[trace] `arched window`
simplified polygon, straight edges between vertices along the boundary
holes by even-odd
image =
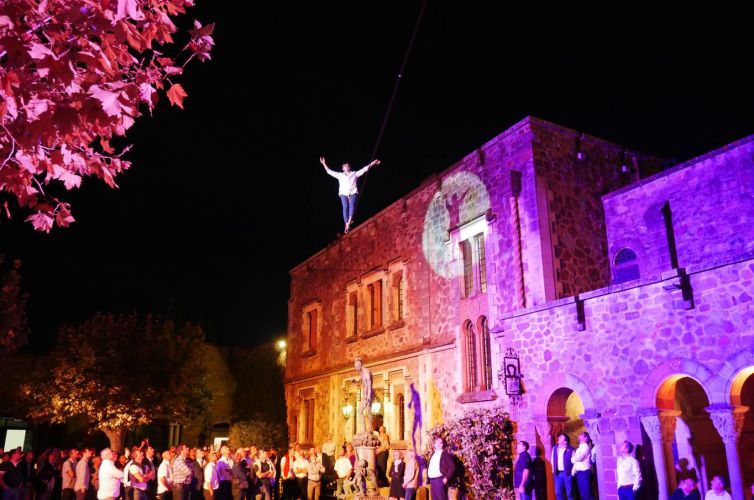
[[[469,392],[476,390],[477,386],[477,365],[476,344],[476,340],[472,322],[468,320],[464,323],[463,328],[465,340],[465,381],[466,391]]]
[[[398,411],[398,440],[402,441],[405,440],[405,400],[403,394],[399,393],[396,398],[396,403]]]
[[[632,250],[628,248],[624,248],[617,252],[614,258],[613,263],[614,278],[613,282],[617,284],[637,279],[640,277],[640,271],[636,253]]]
[[[487,318],[482,315],[479,320],[481,362],[482,364],[482,390],[488,390],[492,389],[492,371],[491,348],[491,341]]]

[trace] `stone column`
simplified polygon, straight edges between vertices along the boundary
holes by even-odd
[[[728,466],[728,474],[730,478],[730,484],[732,496],[734,500],[745,500],[744,491],[743,478],[738,450],[738,442],[743,428],[744,420],[744,414],[748,411],[748,407],[719,404],[710,406],[704,409],[710,414],[712,422],[722,439],[725,447]]]
[[[675,434],[677,418],[682,413],[677,410],[660,410],[658,415],[661,427],[662,437],[662,441],[669,491],[674,491],[677,486],[677,477],[675,465],[673,458],[673,443],[675,439]]]
[[[665,462],[665,451],[663,445],[663,437],[662,426],[658,409],[648,409],[640,412],[640,419],[645,430],[652,443],[653,458],[658,484],[658,500],[668,500],[669,496],[669,490],[666,465]]]
[[[537,435],[539,435],[544,447],[544,458],[548,463],[550,460],[553,442],[552,437],[552,430],[551,425],[546,416],[535,416],[533,420]]]
[[[598,493],[601,498],[604,498],[607,492],[605,484],[603,471],[605,470],[604,463],[604,458],[600,446],[602,442],[599,424],[599,415],[594,411],[590,411],[580,416],[584,422],[586,429],[590,436],[593,442],[593,446],[597,449],[595,459],[596,457],[596,462]]]

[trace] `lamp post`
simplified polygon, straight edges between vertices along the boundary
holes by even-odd
[[[349,403],[348,396],[346,395],[343,402],[341,409],[343,415],[346,420],[347,420],[352,416],[354,408],[353,404]]]

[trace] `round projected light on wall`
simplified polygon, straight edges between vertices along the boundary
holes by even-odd
[[[469,172],[459,172],[450,175],[443,180],[440,189],[434,194],[425,214],[423,234],[423,247],[424,255],[434,272],[441,276],[449,279],[459,276],[460,268],[454,261],[454,251],[449,232],[485,214],[490,207],[489,195],[483,181],[476,175]]]

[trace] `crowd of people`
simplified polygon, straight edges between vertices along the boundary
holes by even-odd
[[[575,448],[571,446],[569,436],[564,433],[558,435],[550,457],[551,470],[557,500],[593,500],[597,498],[594,471],[596,460],[596,449],[593,445],[588,432],[581,432],[578,437],[579,445]],[[517,458],[514,470],[514,488],[520,500],[547,499],[546,471],[543,460],[532,460],[528,441],[519,441],[517,445]],[[616,466],[618,493],[619,500],[635,500],[642,484],[641,466],[634,455],[634,445],[627,440],[619,445]],[[698,488],[698,479],[687,474],[681,475],[679,468],[678,487],[672,494],[671,500],[701,500],[702,496]],[[726,489],[726,482],[722,476],[715,475],[710,482],[710,486],[705,495],[705,500],[731,500],[731,495]],[[750,488],[754,495],[754,483]]]
[[[250,447],[240,447],[232,450],[226,445],[216,450],[211,447],[190,448],[185,445],[171,447],[158,455],[146,439],[140,446],[132,446],[119,453],[107,448],[97,452],[91,448],[63,450],[47,450],[36,456],[31,452],[23,453],[20,448],[7,452],[0,451],[0,486],[3,500],[268,500],[281,498],[276,487],[276,452]]]
[[[347,498],[348,485],[353,487],[359,463],[352,445],[338,447],[328,435],[323,445],[304,449],[297,443],[280,455],[274,450],[259,449],[253,446],[232,448],[223,444],[220,448],[175,446],[158,453],[148,440],[119,452],[107,448],[97,451],[91,448],[63,450],[49,449],[37,455],[17,449],[6,452],[0,449],[0,488],[3,500],[304,500],[317,500],[324,496],[325,486],[331,483],[336,498]],[[404,459],[402,451],[395,451],[394,456],[391,494],[395,499],[412,498],[416,490],[419,467],[412,452]],[[401,481],[405,472],[408,481]]]
[[[328,489],[337,499],[347,499],[367,485],[364,469],[352,445],[337,446],[329,434],[322,445],[304,449],[297,443],[280,455],[274,450],[257,449],[253,446],[232,449],[225,445],[216,450],[212,447],[190,448],[185,445],[172,447],[158,454],[148,441],[116,453],[107,447],[98,453],[94,449],[46,450],[38,455],[17,449],[6,452],[0,449],[0,500],[319,500]],[[392,450],[392,464],[385,470],[386,484],[377,484],[377,476],[373,477],[374,486],[389,486],[390,500],[414,500],[421,482],[421,471],[425,470],[433,499],[447,499],[448,482],[454,475],[454,461],[446,450],[444,440],[434,440],[434,453],[425,465],[413,451]],[[579,435],[579,447],[571,447],[568,435],[560,433],[549,460],[557,499],[596,499],[594,476],[595,450],[586,431]],[[514,469],[514,487],[520,500],[546,498],[546,472],[531,457],[528,442],[520,441],[517,446],[518,457]],[[625,440],[620,446],[616,467],[619,500],[632,500],[642,484],[641,468],[633,453],[633,444]],[[702,500],[696,477],[681,477],[671,500]],[[714,476],[704,500],[731,500],[723,476]],[[377,452],[377,469],[386,467],[389,436]]]

